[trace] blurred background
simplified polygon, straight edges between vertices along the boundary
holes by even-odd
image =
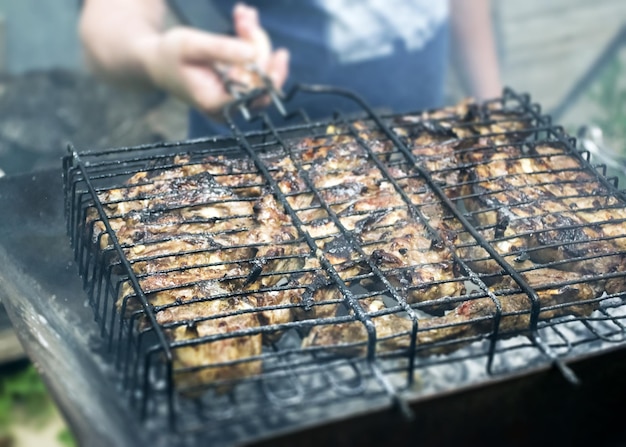
[[[89,76],[83,65],[76,29],[79,9],[78,0],[0,0],[0,169],[8,176],[46,168],[60,168],[68,141],[81,149],[98,149],[185,138],[188,112],[183,104],[158,92],[122,91],[103,84]],[[500,62],[504,83],[519,92],[526,92],[573,135],[580,137],[580,143],[593,154],[595,162],[608,164],[610,175],[621,177],[620,185],[626,186],[626,2],[622,0],[492,0]],[[25,357],[5,315],[0,311],[0,447],[31,445],[72,445],[71,436],[53,407],[35,370]],[[452,103],[464,96],[453,72],[448,80],[447,102]]]

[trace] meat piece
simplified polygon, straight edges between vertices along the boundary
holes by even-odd
[[[207,225],[211,225],[211,233],[218,234],[226,231],[230,233],[239,229],[244,229],[252,226],[253,200],[237,196],[230,187],[222,184],[238,185],[236,181],[221,182],[209,171],[222,172],[223,162],[219,162],[220,169],[215,169],[213,163],[186,165],[179,168],[148,173],[144,171],[135,174],[128,182],[130,186],[108,190],[99,194],[101,200],[115,230],[120,243],[126,245],[142,245],[142,242],[157,242],[168,235],[182,236],[186,233],[197,234],[206,230]],[[97,230],[94,237],[104,231],[104,225],[100,222],[96,222]],[[110,244],[106,235],[100,241],[102,249]],[[96,218],[92,213],[90,219]],[[256,174],[254,180],[258,182]]]
[[[173,339],[174,351],[174,378],[177,384],[194,392],[193,387],[209,384],[221,380],[231,381],[261,373],[262,364],[260,360],[254,358],[262,353],[262,334],[236,336],[236,332],[256,328],[261,326],[255,314],[231,315],[239,311],[249,311],[255,309],[256,305],[246,298],[232,298],[205,301],[187,305],[179,305],[157,313],[157,321],[163,325],[178,323],[179,325],[164,331]],[[197,342],[200,338],[221,334],[234,334],[231,337],[209,342]],[[185,322],[199,317],[199,315],[210,316],[215,318],[192,323]]]
[[[406,166],[398,165],[390,167],[388,171],[413,201],[407,202],[389,179],[385,179],[380,169],[357,142],[345,134],[332,139],[317,142],[316,149],[302,152],[302,160],[312,163],[308,168],[313,186],[320,191],[319,199],[328,205],[337,215],[339,221],[346,230],[352,231],[363,245],[362,250],[370,258],[372,263],[378,265],[387,279],[404,294],[409,302],[422,302],[457,295],[463,291],[463,283],[455,280],[454,263],[450,251],[446,249],[433,250],[433,239],[424,226],[415,222],[409,210],[410,206],[422,207],[425,201],[434,204],[436,200],[423,181],[414,177],[409,177],[410,169]],[[341,245],[349,247],[349,243],[343,240],[340,230],[327,213],[318,211],[305,229],[317,238],[327,257],[333,255]],[[362,126],[356,126],[359,138],[373,147],[375,153],[382,154],[389,150],[389,145],[377,144],[379,135]],[[449,234],[449,229],[444,227],[441,207],[430,205],[428,212],[434,219],[439,230]],[[453,164],[454,151],[450,149],[448,159],[439,162],[440,166]],[[299,206],[312,206],[315,202],[313,196],[309,194],[310,203],[303,203],[299,195]],[[337,144],[337,151],[328,150],[328,144]],[[391,235],[382,239],[380,228]],[[349,260],[358,262],[358,256],[352,254]]]
[[[251,299],[255,304],[255,306],[258,311],[257,315],[260,325],[267,326],[273,326],[288,323],[294,321],[294,313],[302,301],[302,297],[298,290],[289,286],[289,288],[259,293],[251,295]],[[281,330],[263,334],[264,342],[273,342],[278,340],[282,334]]]
[[[420,319],[418,323],[419,331],[418,335],[419,353],[423,355],[450,352],[462,346],[471,337],[478,335],[486,335],[492,332],[497,308],[493,300],[488,297],[476,297],[465,300],[457,307],[444,316]],[[537,292],[540,309],[539,318],[543,320],[563,315],[589,315],[597,305],[594,300],[602,292],[603,286],[598,280],[587,281],[578,274],[551,269],[541,269],[526,272],[522,275]],[[303,342],[303,347],[313,347],[324,346],[338,350],[345,354],[364,355],[367,341],[367,332],[362,322],[352,322],[332,325],[315,326]],[[500,336],[505,337],[523,334],[529,329],[530,322],[531,300],[525,293],[515,293],[516,287],[509,279],[499,284],[495,292],[500,303],[502,315],[499,328]],[[382,316],[372,318],[379,339],[383,339],[377,345],[377,349],[386,350],[409,349],[413,322],[394,313]],[[384,307],[381,300],[370,300],[365,307],[366,312],[376,312]],[[455,343],[441,344],[447,341]]]
[[[597,306],[597,302],[593,300],[602,294],[604,282],[596,280],[587,280],[579,274],[552,269],[540,269],[526,272],[521,275],[536,291],[540,308],[539,319],[545,320],[564,315],[586,316],[590,314]],[[430,344],[454,340],[460,342],[423,350],[422,355],[449,352],[462,346],[466,339],[472,336],[491,333],[494,327],[493,318],[496,314],[496,305],[491,298],[485,297],[466,301],[445,316],[425,320],[421,327],[427,330],[419,335],[419,343]],[[502,315],[499,326],[499,336],[503,338],[526,333],[530,330],[531,299],[524,293],[503,294],[505,290],[519,290],[509,277],[497,286],[497,298],[500,303]]]
[[[363,322],[358,321],[345,323],[337,323],[330,325],[322,325],[314,326],[302,343],[303,348],[325,346],[346,355],[364,355],[367,349],[368,333]],[[408,319],[400,317],[395,314],[389,314],[372,318],[376,332],[376,349],[385,351],[408,348],[410,341],[406,335],[411,333],[414,324]],[[378,298],[368,298],[359,302],[365,312],[370,313],[377,312],[385,308],[383,301]]]
[[[407,350],[415,323],[399,311],[409,305],[433,315],[419,320],[418,349],[422,355],[448,352],[472,338],[490,335],[497,306],[487,295],[466,295],[463,263],[478,271],[502,307],[500,331],[505,337],[526,332],[530,322],[531,301],[475,241],[437,194],[439,188],[470,217],[486,240],[538,293],[541,320],[566,315],[588,315],[603,294],[621,293],[626,287],[626,280],[617,273],[626,269],[624,224],[626,207],[562,146],[524,142],[530,125],[528,117],[499,103],[467,104],[393,120],[390,128],[412,154],[408,156],[370,122],[354,122],[343,127],[329,126],[323,136],[288,140],[286,146],[257,153],[288,202],[285,210],[252,159],[186,155],[156,161],[150,169],[136,173],[122,186],[98,192],[112,227],[161,326],[174,349],[174,379],[180,388],[192,390],[214,382],[228,382],[262,373],[262,345],[277,342],[285,323],[355,314],[345,290],[368,290],[357,301],[376,329],[377,350]],[[304,347],[324,347],[351,355],[364,355],[368,336],[362,321],[335,324],[317,324],[307,333],[308,323],[299,328]],[[93,207],[85,219],[101,249],[111,250],[111,243]],[[117,306],[125,305],[125,316],[141,308],[128,282],[123,284]],[[611,273],[614,278],[599,280],[595,272]],[[303,225],[298,229],[292,220],[292,210]],[[391,308],[389,295],[403,302]],[[437,187],[425,180],[431,176]],[[140,328],[148,322],[139,318]]]
[[[463,281],[455,280],[456,274],[452,255],[445,246],[438,246],[419,223],[400,222],[391,232],[393,236],[387,240],[383,240],[365,247],[366,252],[400,293],[405,296],[408,303],[419,303],[443,299],[464,293]],[[437,304],[423,309],[431,311],[442,311]]]
[[[518,256],[521,252],[537,263],[555,263],[556,268],[583,273],[614,270],[622,261],[622,255],[616,254],[616,248],[623,251],[626,247],[626,238],[620,230],[621,222],[626,221],[626,206],[620,203],[589,173],[584,171],[575,157],[567,154],[564,149],[555,145],[536,145],[525,152],[518,146],[507,146],[496,150],[488,148],[465,153],[465,160],[475,165],[468,170],[463,189],[464,202],[485,235],[499,253],[504,256]],[[493,261],[470,263],[474,268],[484,272],[497,272],[501,268]],[[475,246],[460,252],[464,258],[485,258],[485,252]],[[585,256],[591,259],[578,259]]]
[[[206,342],[195,341],[205,337],[285,323],[293,320],[293,308],[298,305],[301,298],[292,288],[274,288],[281,280],[288,281],[292,271],[300,270],[310,250],[285,212],[272,195],[263,189],[256,173],[246,173],[252,166],[223,160],[210,159],[203,163],[149,173],[138,173],[129,182],[129,186],[104,192],[101,196],[128,259],[150,304],[154,306],[157,319],[174,347],[174,376],[179,387],[188,388],[223,380],[230,380],[260,373],[262,364],[253,358],[261,354],[262,342],[273,343],[280,335],[279,331],[222,338]],[[121,290],[118,307],[125,303],[127,315],[140,308],[130,286],[126,281]],[[110,242],[104,237],[100,246],[107,246]]]
[[[429,172],[433,179],[443,185],[456,186],[459,182],[459,174],[456,148],[460,140],[451,128],[439,125],[435,126],[429,121],[419,121],[411,127],[406,126],[398,127],[394,129],[404,143],[423,167]]]
[[[462,102],[457,105],[432,111],[427,111],[417,115],[407,115],[400,117],[397,121],[399,125],[404,126],[411,123],[424,130],[421,143],[425,144],[440,143],[455,139],[457,144],[462,139],[462,143],[467,146],[475,146],[478,139],[484,136],[488,137],[492,144],[506,144],[510,142],[522,140],[528,135],[531,122],[527,114],[522,111],[508,108],[497,102],[487,102],[480,104],[470,99]]]
[[[345,308],[345,298],[339,287],[329,280],[326,274],[317,272],[319,273],[307,276],[301,279],[301,281],[296,280],[292,283],[290,283],[290,287],[296,287],[300,294],[299,306],[294,309],[293,316],[295,320],[305,320],[331,318],[336,316],[341,308]]]
[[[306,170],[324,165],[327,172],[331,172],[339,170],[347,171],[360,169],[364,166],[369,166],[371,162],[367,158],[367,153],[357,140],[344,129],[340,129],[330,125],[326,130],[327,136],[319,138],[305,138],[297,142],[293,150],[294,157],[304,165]],[[369,134],[364,132],[358,136],[364,136],[370,140]],[[357,125],[357,127],[365,129],[365,126]]]

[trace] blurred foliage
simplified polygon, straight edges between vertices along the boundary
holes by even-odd
[[[72,435],[68,429],[63,429],[59,434],[57,438],[60,444],[66,447],[76,447],[77,445]]]
[[[29,423],[40,424],[44,423],[51,412],[53,408],[45,387],[34,367],[32,365],[21,371],[4,376],[0,376],[0,432],[6,433],[10,425],[16,421]]]
[[[29,366],[18,371],[0,375],[0,438],[8,445],[12,444],[10,431],[13,424],[25,424],[41,428],[49,421],[53,414],[54,406],[39,375],[33,365]],[[66,428],[58,434],[58,442],[67,447],[74,447],[76,444],[70,432]]]
[[[594,124],[597,124],[610,139],[615,140],[621,144],[626,143],[626,67],[623,61],[619,57],[615,57],[602,73],[597,83],[593,87],[590,92],[590,98],[594,103],[598,105],[600,111],[593,119]]]

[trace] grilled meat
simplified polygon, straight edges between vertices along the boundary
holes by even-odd
[[[540,269],[526,272],[522,275],[529,285],[535,289],[538,298],[539,320],[545,320],[564,315],[575,315],[582,316],[589,315],[597,306],[595,299],[602,291],[602,284],[595,280],[589,281],[577,274],[553,269]],[[478,335],[491,333],[494,328],[494,318],[497,313],[496,303],[489,297],[467,300],[447,315],[426,320],[420,328],[429,330],[419,334],[419,342],[426,344],[449,341],[460,341]],[[519,289],[509,277],[501,284],[496,296],[501,308],[501,318],[498,329],[500,337],[506,337],[531,331],[531,317],[532,301],[526,293],[519,293]],[[426,347],[422,354],[429,354],[447,352],[460,347],[459,343],[431,348]],[[504,286],[507,282],[509,287]]]
[[[255,314],[243,313],[237,316],[236,312],[253,311],[257,305],[251,300],[233,297],[225,299],[213,300],[171,307],[157,314],[157,321],[166,327],[173,322],[181,325],[165,330],[172,339],[175,347],[173,351],[174,355],[175,381],[185,388],[208,384],[220,380],[233,380],[261,373],[262,363],[254,358],[262,353],[262,334],[237,336],[236,332],[260,327]],[[220,334],[232,334],[232,337],[210,342],[202,342],[202,338]],[[184,321],[192,321],[199,315],[203,315],[215,317],[221,315],[225,316],[190,324],[181,324]]]
[[[158,174],[139,173],[129,180],[128,187],[107,191],[101,194],[107,213],[115,223],[116,234],[148,300],[155,308],[155,315],[174,345],[175,380],[184,387],[261,373],[261,362],[247,359],[260,355],[263,341],[272,342],[279,336],[278,331],[229,337],[203,343],[196,339],[293,321],[293,310],[301,298],[291,290],[274,289],[281,280],[287,281],[291,272],[301,268],[310,250],[299,238],[298,232],[272,195],[263,190],[256,173],[239,174],[232,171],[241,164],[212,159],[205,163],[164,171]],[[126,304],[127,312],[137,309],[138,305],[129,283],[124,283],[118,305]],[[235,177],[223,176],[219,182],[218,175],[227,172]],[[109,245],[108,239],[102,238],[101,245]],[[244,162],[244,171],[251,170]]]
[[[441,184],[450,186],[446,191],[453,200],[462,195],[464,205],[473,213],[483,235],[508,262],[523,273],[525,280],[536,290],[541,310],[539,316],[545,319],[567,314],[588,315],[595,308],[594,301],[609,287],[609,282],[584,278],[594,271],[592,263],[606,272],[616,271],[625,261],[605,239],[619,242],[622,207],[590,175],[581,171],[579,162],[561,149],[550,146],[535,146],[530,149],[536,157],[529,157],[515,146],[493,149],[493,144],[505,144],[520,136],[529,123],[512,119],[504,125],[500,123],[483,127],[472,125],[465,128],[426,121],[430,118],[422,116],[412,120],[419,126],[407,127],[408,118],[401,121],[396,131],[424,166]],[[529,327],[532,304],[526,293],[511,293],[512,284],[502,280],[502,268],[464,231],[451,220],[433,219],[439,232],[461,242],[458,253],[479,271],[494,274],[491,280],[485,277],[498,297],[503,315],[499,328],[504,333],[520,333]],[[419,341],[426,345],[488,333],[492,328],[497,306],[490,297],[468,300],[444,316],[422,319]],[[335,346],[361,344],[346,348],[342,352],[354,350],[362,355],[367,336],[363,322],[314,327],[304,342],[304,346]],[[412,322],[392,314],[372,318],[378,334],[383,336],[378,349],[407,349]],[[390,233],[394,236],[386,249],[374,249],[371,253],[382,264],[397,267],[402,265],[401,257],[391,248],[402,249],[404,254],[420,253],[406,248],[407,240],[391,228],[386,232],[377,231],[376,236]],[[475,135],[475,141],[487,147],[483,151],[457,144],[456,136],[466,137]],[[610,294],[625,287],[623,277],[616,277],[610,285]],[[551,269],[538,269],[532,262],[562,262]],[[365,311],[382,307],[381,300],[364,304]],[[463,169],[450,169],[451,161],[463,162],[471,166]],[[581,235],[575,235],[567,227],[586,226]],[[584,253],[594,257],[591,262],[576,260]],[[440,208],[435,205],[429,216],[441,215]],[[589,184],[601,197],[589,197]],[[428,353],[443,352],[444,348],[425,348]],[[438,126],[434,135],[428,133],[428,126]],[[599,206],[612,208],[603,213],[595,211]],[[405,236],[424,233],[413,228]],[[460,189],[453,184],[458,181],[463,181]],[[420,286],[429,281],[419,280]],[[490,135],[504,132],[508,135]],[[396,280],[396,287],[403,288]]]
[[[348,355],[364,355],[367,349],[368,333],[363,322],[357,321],[345,323],[337,323],[330,325],[314,326],[302,343],[303,348],[324,346]],[[376,330],[376,349],[386,350],[407,349],[410,343],[409,337],[413,327],[412,320],[400,317],[395,314],[386,314],[371,319]],[[383,301],[378,298],[370,298],[359,301],[361,306],[365,312],[370,313],[381,311],[386,307]]]
[[[485,297],[470,297],[444,316],[419,319],[418,324],[419,330],[417,342],[420,354],[430,354],[446,352],[457,349],[471,337],[490,334],[493,330],[497,308],[493,298]],[[596,306],[594,299],[602,291],[602,285],[597,281],[587,281],[578,274],[551,269],[540,269],[526,272],[522,276],[537,292],[540,319],[548,319],[563,315],[589,315]],[[315,326],[303,342],[303,347],[325,346],[346,353],[363,355],[366,348],[367,332],[363,323],[358,321],[333,325]],[[501,319],[499,325],[499,332],[501,336],[517,335],[530,330],[530,315],[532,303],[528,295],[521,293],[511,279],[506,279],[495,292],[501,308]],[[390,350],[408,349],[413,322],[394,313],[371,318],[376,328],[377,337],[382,339],[377,345],[377,349]],[[378,311],[384,307],[382,300],[369,300],[364,307],[365,312],[372,313]],[[453,344],[445,344],[451,340]]]
[[[275,342],[282,334],[280,325],[298,320],[323,319],[355,314],[342,290],[367,288],[357,301],[376,327],[377,350],[407,350],[415,322],[398,313],[408,305],[421,310],[417,344],[420,354],[446,353],[470,339],[492,333],[495,315],[501,310],[499,332],[509,336],[528,330],[533,303],[465,229],[425,179],[424,170],[451,200],[467,211],[486,240],[537,292],[540,319],[589,314],[603,293],[616,294],[626,289],[626,280],[617,273],[626,269],[625,205],[580,166],[578,159],[556,144],[521,144],[531,123],[528,118],[496,104],[467,104],[394,120],[391,129],[410,153],[394,146],[382,130],[374,130],[368,122],[357,122],[342,128],[330,126],[324,136],[299,139],[287,148],[258,154],[290,207],[283,209],[252,160],[210,156],[200,160],[188,155],[160,161],[151,170],[136,172],[123,186],[98,193],[112,228],[163,330],[173,346],[175,379],[181,388],[192,389],[216,382],[230,381],[262,373],[262,345]],[[368,336],[363,322],[315,325],[307,334],[301,327],[302,347],[323,346],[349,354],[364,355]],[[464,262],[477,272],[490,289],[481,295],[468,295],[460,271]],[[87,211],[86,223],[93,227],[92,239],[105,251],[113,247],[93,207]],[[128,314],[141,308],[129,282],[123,283],[117,306]],[[394,296],[403,304],[389,309],[383,295]],[[612,278],[600,280],[595,273],[612,273]],[[292,210],[300,222],[292,222]]]
[[[369,257],[371,263],[377,265],[386,277],[406,298],[408,302],[419,302],[457,295],[463,291],[463,283],[454,281],[454,264],[451,253],[442,246],[439,250],[433,249],[433,237],[421,223],[416,222],[408,207],[430,205],[429,214],[438,217],[433,219],[440,232],[450,233],[448,228],[444,228],[441,207],[433,204],[437,202],[422,180],[409,176],[410,169],[404,165],[391,166],[388,171],[398,186],[381,177],[381,171],[356,139],[349,139],[345,136],[339,136],[330,140],[317,141],[313,150],[302,151],[301,160],[312,163],[307,167],[312,185],[320,192],[319,200],[326,204],[337,216],[339,223],[347,230],[352,232],[362,244],[363,253]],[[333,255],[343,238],[337,225],[331,220],[326,212],[320,213],[323,217],[312,221],[305,229],[319,238],[326,257]],[[357,127],[359,139],[373,147],[375,153],[381,154],[389,152],[391,145],[379,143],[377,134],[360,125]],[[398,192],[397,187],[402,187],[410,203]],[[332,239],[320,239],[325,236],[333,236]],[[328,149],[330,143],[334,144],[333,150]],[[334,244],[330,251],[327,244]],[[356,261],[354,254],[350,261]],[[370,269],[363,267],[363,273]]]
[[[553,145],[539,145],[530,147],[527,153],[519,146],[509,146],[496,149],[487,148],[464,154],[465,161],[474,164],[473,169],[467,171],[467,176],[463,191],[465,205],[498,252],[504,256],[518,255],[523,252],[535,263],[556,263],[555,268],[583,273],[614,270],[622,261],[623,255],[615,252],[616,247],[623,251],[626,247],[626,237],[622,234],[623,223],[626,219],[626,208],[621,204],[590,174],[580,168],[580,163],[571,155],[566,154],[563,148]],[[493,260],[471,264],[478,270],[488,272],[498,271],[499,267]],[[467,258],[479,258],[484,257],[480,249],[465,252]]]
[[[464,292],[463,282],[455,280],[454,262],[450,253],[444,246],[437,247],[431,238],[426,235],[422,225],[415,223],[402,222],[394,230],[390,239],[372,244],[365,247],[366,252],[380,268],[393,285],[397,289],[405,296],[408,303],[414,303],[439,300],[458,295]],[[428,309],[434,311],[434,307]]]
[[[424,112],[418,115],[406,115],[396,119],[397,125],[406,129],[399,131],[400,135],[406,136],[407,131],[415,137],[420,137],[415,142],[418,147],[426,146],[451,144],[458,149],[462,146],[470,148],[476,146],[478,140],[486,136],[494,144],[504,144],[514,141],[523,140],[531,126],[531,120],[518,110],[507,108],[496,102],[479,104],[468,100],[455,106]],[[410,124],[413,128],[405,128]]]

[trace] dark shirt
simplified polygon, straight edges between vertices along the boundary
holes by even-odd
[[[372,107],[398,113],[437,107],[442,105],[448,55],[448,2],[438,0],[259,0],[247,2],[259,9],[261,24],[269,34],[275,48],[282,47],[289,49],[291,55],[289,79],[283,89],[287,93],[295,83],[323,84],[347,88],[362,96]],[[304,108],[312,119],[321,119],[332,115],[337,109],[349,114],[360,110],[357,104],[330,96],[298,94],[288,104],[288,109]],[[190,138],[229,133],[226,126],[212,122],[197,111],[192,111],[190,118]],[[231,17],[235,1],[226,0],[215,3],[225,17]],[[269,107],[272,122],[280,123],[279,115]],[[260,126],[239,122],[239,128],[249,130]]]

